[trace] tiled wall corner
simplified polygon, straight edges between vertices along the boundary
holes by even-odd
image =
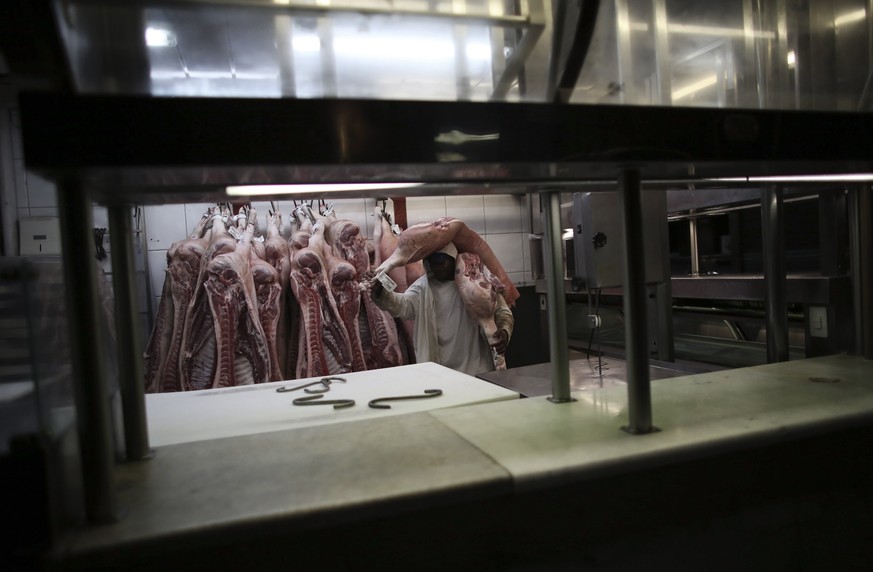
[[[485,222],[486,218],[483,195],[473,195],[469,196],[446,196],[446,209],[447,215],[461,220],[472,230],[481,235],[486,234],[486,226]]]
[[[447,216],[446,197],[442,196],[435,196],[433,197],[410,197],[406,199],[407,220],[409,226],[424,222],[430,222],[443,217]]]
[[[512,195],[486,195],[484,198],[485,220],[485,234],[498,234],[516,232],[522,231],[521,222],[521,204],[520,197]]]

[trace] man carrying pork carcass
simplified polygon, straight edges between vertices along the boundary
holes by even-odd
[[[401,294],[387,290],[377,278],[373,280],[371,290],[374,302],[393,316],[405,320],[415,320],[414,337],[415,355],[419,361],[431,361],[471,375],[506,368],[504,353],[511,337],[514,325],[513,315],[501,293],[503,287],[481,262],[478,255],[469,253],[460,254],[452,242],[423,259],[426,273]]]

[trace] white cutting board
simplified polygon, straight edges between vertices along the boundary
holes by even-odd
[[[157,446],[281,430],[298,427],[350,421],[480,403],[519,398],[519,393],[431,362],[345,374],[346,383],[332,383],[322,399],[354,399],[356,403],[351,408],[335,409],[329,405],[307,406],[293,405],[293,399],[309,395],[302,390],[285,393],[276,393],[278,387],[296,387],[321,378],[312,378],[229,388],[146,395],[146,404],[150,445]],[[444,393],[437,397],[405,401],[387,402],[391,409],[375,409],[368,406],[369,401],[376,398],[402,395],[423,394],[425,389],[441,389]]]

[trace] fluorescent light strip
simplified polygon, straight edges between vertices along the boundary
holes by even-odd
[[[227,186],[226,193],[230,196],[246,196],[288,194],[320,193],[331,192],[384,190],[417,187],[425,184],[421,182],[411,182],[407,183],[348,183],[326,184],[306,184],[270,185]]]
[[[147,27],[145,33],[146,45],[150,47],[171,47],[176,45],[176,40],[173,34],[169,30],[151,27]]]
[[[229,72],[188,71],[187,75],[184,71],[152,71],[150,75],[151,79],[156,80],[184,79],[188,78],[193,79],[226,79],[249,80],[275,80],[279,78],[277,74],[239,72],[235,74]]]
[[[873,173],[861,173],[857,174],[830,174],[808,175],[782,176],[773,176],[722,178],[716,178],[710,180],[729,182],[856,182],[873,181]]]

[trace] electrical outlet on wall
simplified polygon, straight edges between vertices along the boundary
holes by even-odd
[[[61,251],[60,244],[60,238],[59,217],[30,217],[19,219],[19,240],[21,256],[39,256],[60,255]]]
[[[808,310],[809,332],[812,337],[828,338],[827,315],[827,307],[821,306],[810,306]]]

